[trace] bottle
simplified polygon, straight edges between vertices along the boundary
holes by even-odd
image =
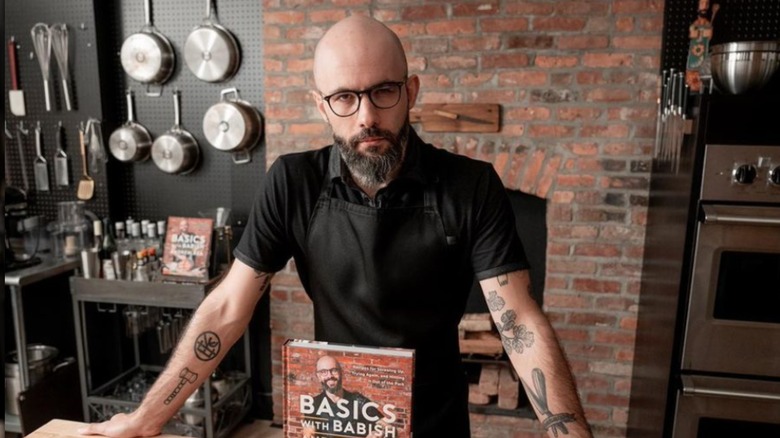
[[[127,234],[124,221],[119,221],[115,223],[116,241],[117,251],[121,253],[125,250],[128,250],[129,248],[127,244]]]
[[[108,217],[103,219],[103,238],[100,258],[105,260],[106,259],[111,259],[113,253],[117,251],[118,249],[114,234],[111,229],[111,223]]]
[[[102,249],[103,237],[103,225],[101,220],[97,219],[93,221],[93,247],[99,254]]]
[[[133,251],[139,252],[144,247],[144,243],[143,239],[141,235],[141,225],[138,221],[131,224],[131,231],[130,246]]]

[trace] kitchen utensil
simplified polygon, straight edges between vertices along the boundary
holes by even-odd
[[[11,88],[9,91],[9,104],[11,113],[17,116],[26,116],[26,109],[23,91],[20,88],[18,74],[18,62],[15,38],[12,36],[8,42],[7,46],[9,63],[9,67],[11,79]]]
[[[85,135],[87,136],[87,142],[90,170],[93,174],[97,174],[101,172],[107,160],[104,144],[102,130],[102,125],[100,121],[94,118],[90,118],[87,123]]]
[[[27,172],[26,161],[24,151],[22,135],[27,135],[28,131],[24,127],[23,122],[20,122],[16,135],[17,139],[17,146],[22,176],[24,191],[28,193],[30,188],[29,181]]]
[[[232,34],[218,23],[217,16],[212,7],[212,0],[206,0],[207,5],[205,17],[201,25],[197,26],[188,36],[184,46],[184,56],[187,66],[197,78],[207,82],[219,82],[227,80],[235,74],[240,64],[240,50],[237,42]]]
[[[84,135],[84,131],[79,127],[79,132],[80,150],[82,162],[82,176],[79,182],[77,193],[77,198],[81,200],[90,200],[94,195],[94,180],[89,176],[87,163],[86,150]]]
[[[48,164],[42,153],[42,138],[40,125],[40,121],[35,128],[35,135],[36,157],[34,161],[34,173],[36,190],[41,191],[50,191],[48,172]]]
[[[222,89],[220,102],[210,107],[205,114],[203,120],[203,132],[210,144],[219,150],[233,152],[233,159],[236,164],[246,163],[251,160],[250,150],[260,142],[263,132],[262,118],[259,112],[249,103],[240,99],[237,88]],[[227,99],[232,94],[235,98]]]
[[[170,41],[155,28],[152,22],[150,0],[144,0],[145,15],[146,23],[142,30],[129,36],[123,43],[120,54],[122,66],[126,73],[135,80],[147,85],[147,95],[159,97],[162,93],[162,85],[173,75],[175,64],[175,53]],[[161,85],[160,90],[156,93],[150,92],[150,85]]]
[[[711,67],[713,79],[718,89],[731,94],[739,94],[759,90],[770,81],[780,67],[780,41],[745,41],[743,42],[733,42],[713,45],[711,49]]]
[[[61,122],[57,125],[56,140],[57,147],[54,158],[55,172],[55,181],[57,186],[69,186],[69,166],[68,157],[64,149],[64,129]]]
[[[36,23],[31,30],[31,34],[35,53],[40,67],[43,80],[44,91],[46,110],[51,112],[51,101],[49,91],[49,78],[50,74],[49,69],[52,41],[49,27],[43,23]]]
[[[57,348],[40,344],[29,344],[26,349],[27,357],[28,379],[29,379],[28,386],[32,386],[41,380],[47,375],[54,370],[54,362],[59,352]],[[19,355],[17,351],[12,351],[6,356],[5,365],[5,402],[6,410],[10,413],[18,416],[20,414],[19,405],[17,398],[22,389],[20,378]]]
[[[153,160],[158,167],[166,173],[175,174],[185,174],[190,172],[194,169],[198,162],[200,157],[199,146],[196,139],[187,131],[181,127],[180,103],[180,91],[176,90],[173,94],[174,106],[175,122],[172,128],[164,134],[158,137],[153,143],[151,152]]]
[[[63,93],[67,110],[71,111],[72,107],[69,89],[68,48],[69,42],[67,25],[62,23],[55,23],[50,26],[50,31],[52,42],[52,46],[58,66],[60,75]]]
[[[144,161],[148,159],[150,155],[153,140],[148,130],[143,126],[135,121],[134,114],[133,94],[131,89],[128,89],[126,94],[128,118],[126,122],[112,133],[109,139],[109,147],[110,151],[115,158],[123,162],[140,161]]]

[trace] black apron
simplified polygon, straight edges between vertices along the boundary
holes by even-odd
[[[456,239],[447,237],[437,206],[434,183],[427,183],[424,190],[424,205],[394,208],[375,208],[351,203],[332,197],[332,178],[327,174],[309,225],[306,246],[309,269],[309,294],[314,304],[315,334],[318,340],[350,344],[411,348],[416,349],[416,362],[412,417],[414,437],[418,438],[446,436],[450,438],[470,436],[467,401],[468,389],[460,362],[457,329],[471,285],[456,284],[459,255]]]

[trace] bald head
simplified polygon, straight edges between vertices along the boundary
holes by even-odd
[[[322,92],[329,93],[334,78],[350,74],[367,74],[374,70],[384,69],[385,80],[397,81],[406,77],[408,70],[404,49],[397,35],[382,23],[372,18],[359,15],[353,15],[338,22],[329,29],[316,46],[314,57],[314,77],[316,85]]]

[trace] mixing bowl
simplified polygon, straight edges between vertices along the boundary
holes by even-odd
[[[710,52],[711,60],[711,68],[713,79],[719,90],[732,94],[739,94],[760,89],[770,81],[772,77],[780,67],[780,41],[746,41],[744,42],[735,42],[713,45]]]

